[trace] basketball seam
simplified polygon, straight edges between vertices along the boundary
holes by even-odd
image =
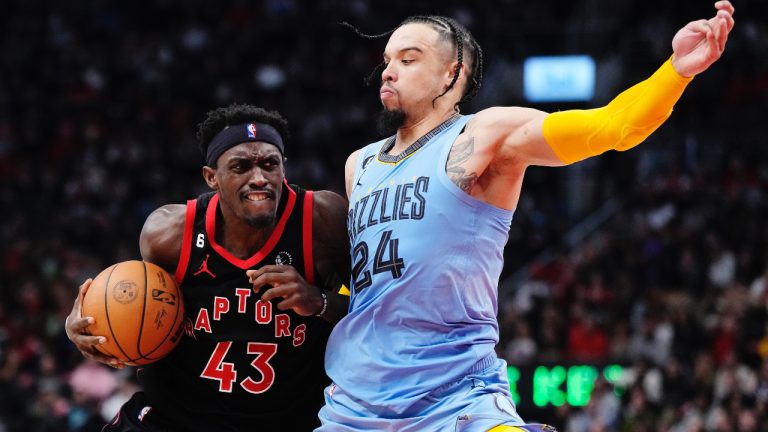
[[[141,319],[139,327],[139,333],[137,339],[137,352],[141,358],[146,359],[141,349],[141,342],[143,334],[144,328],[143,329],[145,319],[147,302],[148,281],[147,274],[147,267],[145,262],[141,261],[143,266],[144,272],[144,295]]]
[[[111,277],[113,273],[117,268],[119,264],[115,264],[109,274],[106,281],[105,292],[105,314],[108,326],[114,342],[117,347],[122,353],[126,357],[125,362],[132,362],[136,359],[132,359],[123,349],[114,332],[109,315],[109,306],[108,302],[109,288]]]
[[[150,358],[149,356],[163,346],[168,337],[175,332],[177,321],[179,317],[179,313],[181,306],[182,308],[180,289],[178,285],[176,285],[177,305],[175,309],[175,316],[170,330],[159,344],[153,349],[146,354],[143,355],[144,358],[148,360],[155,360],[163,357]],[[172,277],[171,281],[175,283],[175,281]],[[163,276],[164,281],[166,276]]]
[[[93,348],[100,353],[106,356],[111,357],[117,357],[110,351],[103,347],[94,346]]]

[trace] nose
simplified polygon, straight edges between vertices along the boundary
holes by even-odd
[[[264,174],[261,169],[255,168],[250,172],[249,183],[249,187],[262,188],[268,184],[268,180]]]
[[[394,65],[394,61],[393,61],[386,65],[382,71],[382,82],[395,81],[397,77],[395,73],[393,63]]]

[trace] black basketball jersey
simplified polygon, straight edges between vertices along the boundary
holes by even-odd
[[[324,370],[324,350],[331,328],[329,323],[319,317],[303,317],[291,311],[281,311],[275,306],[281,299],[262,303],[247,279],[246,270],[272,264],[293,265],[311,285],[315,283],[312,255],[312,192],[289,186],[285,183],[274,231],[262,248],[248,259],[237,259],[216,242],[216,219],[222,217],[218,205],[219,194],[209,193],[188,202],[181,255],[176,275],[184,296],[186,336],[168,357],[147,367],[139,376],[149,400],[164,416],[178,423],[180,430],[209,431],[247,430],[252,431],[290,430],[295,431],[311,430],[320,424],[317,415],[323,403],[323,389],[329,382]]]

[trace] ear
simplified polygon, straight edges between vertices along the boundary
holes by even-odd
[[[216,169],[212,168],[208,166],[204,166],[202,169],[202,175],[205,181],[211,189],[215,190],[219,189],[217,180],[216,175]]]
[[[450,84],[453,80],[453,77],[458,66],[458,61],[452,61],[446,69],[445,76],[444,89],[447,89]],[[459,71],[459,75],[457,80],[455,84],[454,83],[454,88],[461,88],[460,84],[465,76],[465,65],[463,62]]]

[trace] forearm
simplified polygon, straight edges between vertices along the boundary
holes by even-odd
[[[572,110],[559,112],[548,115],[544,120],[543,131],[544,138],[562,162],[568,164],[576,162],[612,149],[622,151],[627,150],[641,143],[669,117],[675,104],[692,78],[683,77],[675,71],[669,59],[651,77],[623,92],[604,107],[587,110]]]

